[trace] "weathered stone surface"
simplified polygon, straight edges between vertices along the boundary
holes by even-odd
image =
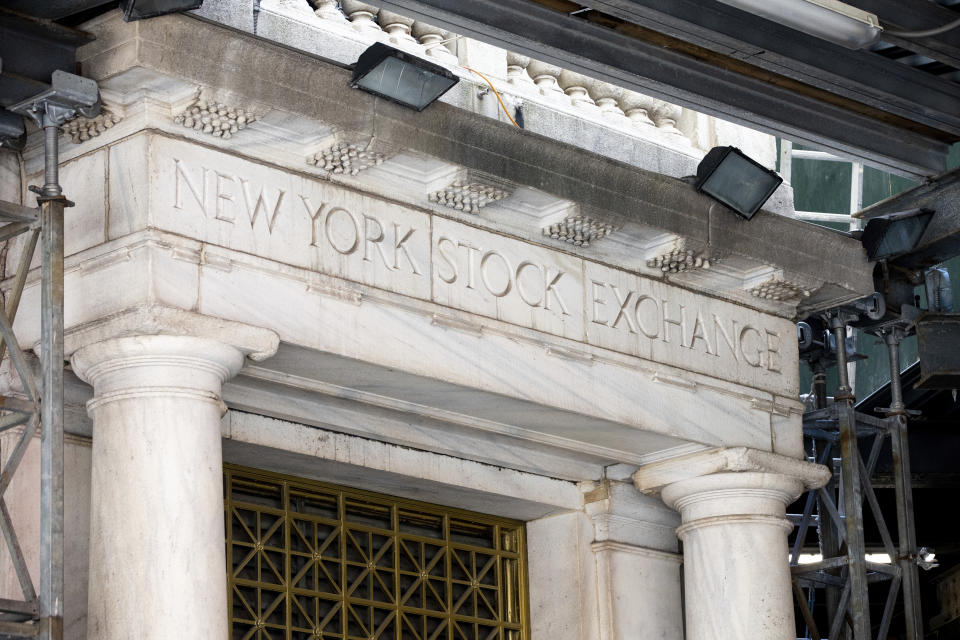
[[[785,347],[793,332],[790,322],[643,277],[374,198],[332,184],[283,171],[155,135],[149,141],[149,169],[141,167],[139,180],[123,169],[111,173],[111,220],[123,221],[125,231],[153,227],[253,255],[539,331],[779,393],[788,393],[796,383],[796,355]],[[135,137],[113,148],[122,168],[124,154],[135,156],[144,150],[144,141]]]
[[[775,264],[787,270],[826,280],[830,284],[812,295],[805,304],[832,304],[868,293],[873,281],[863,256],[844,248],[853,240],[763,212],[745,226],[734,214],[676,180],[656,173],[678,176],[692,174],[698,156],[692,152],[658,151],[671,145],[654,141],[625,144],[623,135],[590,118],[574,120],[544,105],[526,105],[528,127],[522,131],[470,110],[477,93],[468,87],[462,101],[454,97],[417,114],[358,91],[343,91],[349,73],[270,44],[180,16],[169,16],[126,26],[115,19],[104,19],[90,27],[105,38],[123,41],[124,46],[111,50],[94,46],[82,52],[85,66],[95,76],[114,75],[134,65],[206,86],[226,86],[242,91],[252,103],[281,105],[292,114],[316,120],[360,138],[375,136],[381,143],[426,154],[471,170],[504,177],[519,185],[531,185],[558,198],[575,202],[586,209],[602,211],[629,236],[635,226],[641,225],[709,245],[713,252],[736,256],[754,264]],[[204,63],[226,49],[245,62],[242,68],[214,69]],[[837,246],[826,274],[823,261],[810,258],[824,252],[825,243]],[[788,248],[780,241],[785,236],[792,237]],[[682,137],[664,134],[666,139]]]

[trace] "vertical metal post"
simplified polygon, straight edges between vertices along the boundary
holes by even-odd
[[[814,404],[816,409],[825,409],[827,405],[826,372],[823,364],[818,360],[812,365],[813,375],[813,382]]]
[[[835,532],[832,520],[828,515],[828,511],[820,492],[816,492],[818,520],[818,536],[820,543],[820,550],[822,558],[832,558],[839,555],[839,537]],[[812,363],[814,403],[816,409],[826,409],[828,399],[825,367],[822,361],[818,360]],[[837,614],[837,610],[840,598],[840,589],[833,586],[827,586],[825,600],[829,627]],[[825,445],[827,456],[820,462],[833,469],[832,451],[833,447],[828,441]],[[833,478],[825,489],[832,492]]]
[[[862,209],[863,203],[863,180],[864,168],[862,163],[856,162],[851,162],[851,169],[850,216]],[[851,231],[863,228],[863,220],[858,218],[851,218],[850,227]]]
[[[862,523],[862,493],[855,413],[853,406],[854,399],[848,376],[846,346],[846,322],[838,315],[830,317],[830,326],[835,337],[839,387],[835,395],[836,402],[843,404],[839,407],[838,416],[841,451],[841,486],[845,517],[845,526],[849,573],[849,610],[853,625],[854,640],[868,640],[871,636],[870,615],[868,601],[868,586],[866,572],[865,544]]]
[[[898,528],[899,548],[898,563],[901,569],[906,623],[907,640],[923,640],[923,623],[920,596],[918,568],[916,561],[917,546],[913,514],[913,504],[906,410],[903,398],[900,370],[899,345],[902,338],[902,330],[895,328],[883,336],[888,348],[891,384],[890,430],[893,459]]]
[[[58,182],[58,126],[45,115],[44,122],[45,144],[45,183],[41,190],[41,292],[42,389],[41,404],[42,431],[41,438],[41,556],[39,605],[40,609],[41,637],[45,640],[63,640],[63,604],[64,582],[63,566],[64,512],[63,368],[64,354],[63,336],[64,330],[63,306],[64,292],[64,209],[66,202]]]
[[[817,506],[819,518],[818,523],[821,555],[824,559],[837,557],[840,553],[840,546],[839,537],[822,495],[818,491],[817,496]],[[833,586],[827,586],[825,600],[829,627],[837,615],[841,592],[840,588]],[[828,458],[825,464],[834,470],[834,477],[836,477],[833,460]],[[828,491],[833,492],[834,481],[832,478],[826,489]]]

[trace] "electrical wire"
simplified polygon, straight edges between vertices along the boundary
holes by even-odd
[[[884,29],[883,33],[885,34],[903,38],[920,38],[938,35],[954,29],[960,26],[960,18],[938,27],[925,30],[909,31],[903,31],[888,29]]]
[[[520,126],[512,116],[507,109],[499,93],[487,77],[481,73],[469,67],[464,67],[468,70],[476,74],[486,82],[497,98],[501,107],[508,118],[516,127],[521,128]]]

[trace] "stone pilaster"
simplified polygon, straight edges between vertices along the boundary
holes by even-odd
[[[674,529],[680,523],[676,513],[666,508],[659,500],[639,494],[630,483],[603,481],[585,495],[585,510],[594,525],[594,540],[591,545],[595,568],[597,591],[597,617],[600,640],[625,640],[639,638],[656,638],[664,640],[681,640],[683,636],[680,572],[681,558]]]
[[[686,636],[690,640],[711,640],[715,638],[786,640],[796,638],[788,560],[787,535],[793,527],[785,518],[785,507],[805,489],[821,486],[830,478],[829,470],[822,466],[770,453],[742,448],[712,450],[651,464],[633,474],[636,487],[646,493],[659,493],[664,503],[680,512],[682,523],[676,532],[683,542]]]
[[[87,409],[93,420],[92,488],[88,638],[108,639],[227,638],[227,625],[220,419],[225,407],[220,397],[221,384],[239,371],[248,353],[264,357],[276,350],[278,339],[274,332],[188,313],[157,309],[139,312],[140,323],[129,314],[100,324],[74,337],[72,364],[77,375],[95,388]]]

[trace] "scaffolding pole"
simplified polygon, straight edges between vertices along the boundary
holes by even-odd
[[[863,500],[860,467],[857,463],[859,456],[853,393],[849,382],[846,347],[846,321],[838,314],[831,317],[830,324],[837,346],[836,354],[839,386],[834,398],[841,405],[837,414],[841,456],[841,491],[843,500],[846,547],[848,564],[848,579],[847,592],[854,638],[870,638],[870,618],[864,536],[862,520],[854,514],[862,514]],[[842,617],[838,616],[831,626],[830,638],[836,637]]]
[[[808,495],[803,514],[791,517],[800,527],[790,556],[798,609],[814,638],[820,637],[807,596],[803,596],[802,587],[826,589],[829,632],[825,637],[831,639],[886,640],[901,591],[907,640],[923,640],[923,627],[919,595],[918,554],[914,524],[907,436],[908,412],[903,401],[899,362],[899,345],[904,336],[903,327],[888,327],[879,332],[888,348],[890,363],[891,408],[877,409],[885,414],[884,419],[856,411],[846,372],[845,327],[840,315],[830,318],[830,329],[835,339],[839,383],[834,404],[826,407],[824,365],[819,359],[810,363],[814,373],[814,408],[804,414],[804,434],[810,440],[811,452],[818,462],[829,464],[831,451],[840,448],[841,458],[828,485]],[[881,510],[872,481],[887,436],[891,442],[897,506],[897,542],[893,538]],[[864,538],[864,501],[871,513],[891,564],[867,562]],[[799,565],[798,560],[808,529],[815,516],[823,560],[811,565]],[[882,615],[875,627],[871,625],[867,586],[880,580],[889,582]],[[812,494],[816,496],[816,515],[810,507]]]
[[[41,214],[41,362],[43,395],[41,405],[42,418],[41,443],[41,549],[39,606],[41,638],[52,640],[63,640],[63,605],[64,583],[63,557],[64,527],[64,419],[63,396],[64,330],[63,304],[64,300],[64,209],[67,204],[58,181],[58,145],[59,127],[55,122],[45,121],[44,131],[45,141],[46,179],[39,198]]]
[[[80,113],[90,118],[100,111],[99,91],[94,81],[60,71],[54,71],[49,89],[9,109],[32,119],[42,131],[44,143],[44,185],[30,189],[37,193],[38,209],[0,201],[0,239],[9,241],[22,234],[30,233],[23,245],[11,291],[0,314],[0,360],[7,352],[25,397],[0,396],[0,432],[22,425],[22,431],[0,474],[0,528],[20,584],[23,600],[0,599],[0,638],[30,637],[45,640],[63,640],[64,576],[64,417],[63,394],[64,344],[64,209],[74,205],[64,197],[59,181],[59,144],[60,126]],[[41,472],[40,477],[41,509],[39,591],[35,588],[20,547],[18,536],[3,497],[39,426],[41,430],[40,445]],[[38,241],[40,246],[40,319],[41,325],[39,386],[13,331],[14,320]]]
[[[892,422],[891,434],[899,543],[899,552],[897,560],[903,575],[903,587],[907,640],[923,640],[923,623],[920,596],[915,525],[913,515],[913,502],[907,425],[908,415],[903,398],[900,370],[899,346],[904,334],[898,327],[884,334],[884,340],[888,349],[890,372],[891,405],[887,412]]]

